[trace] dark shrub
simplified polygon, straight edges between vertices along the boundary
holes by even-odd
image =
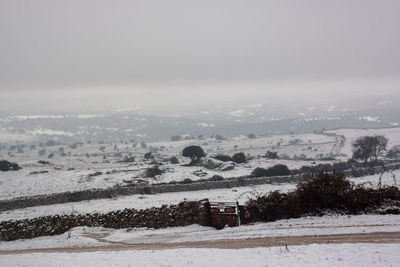
[[[180,183],[185,184],[189,184],[193,182],[190,178],[187,178],[185,179]]]
[[[335,163],[332,165],[332,169],[336,171],[338,173],[344,173],[345,171],[349,169],[349,167],[347,163],[345,162],[337,162],[339,163]]]
[[[73,143],[75,144],[71,144],[68,146],[72,149],[76,149],[78,145],[77,143]]]
[[[56,144],[57,143],[53,140],[49,140],[45,142],[45,146],[55,146]]]
[[[164,173],[166,171],[164,171],[159,168],[160,167],[156,165],[156,166],[151,167],[146,169],[145,174],[146,177],[152,178],[158,175],[160,175]]]
[[[284,176],[289,175],[292,173],[291,172],[287,166],[283,164],[277,164],[267,169],[263,168],[259,168],[259,167],[253,170],[251,174],[256,177],[260,177],[277,176]]]
[[[249,139],[255,139],[256,137],[257,136],[253,133],[250,133],[248,136]]]
[[[239,152],[239,153],[234,154],[232,158],[232,161],[239,164],[244,163],[246,163],[247,159],[246,161],[246,157],[244,153],[243,152]]]
[[[169,161],[170,161],[171,164],[178,164],[179,162],[178,158],[174,156],[172,157],[171,157]]]
[[[99,172],[92,173],[87,176],[89,177],[93,177],[102,175],[104,173],[97,171]]]
[[[131,163],[135,162],[135,158],[133,157],[129,157],[125,156],[120,162],[121,163]]]
[[[361,185],[354,187],[354,185],[347,180],[344,175],[335,173],[331,174],[325,173],[319,173],[310,180],[306,182],[302,182],[298,184],[296,190],[288,193],[280,193],[276,191],[249,201],[246,205],[246,209],[250,212],[252,220],[269,221],[288,218],[294,218],[306,215],[319,215],[323,214],[327,211],[338,211],[351,214],[356,214],[368,212],[383,212],[378,209],[389,203],[393,208],[382,211],[386,214],[398,214],[400,206],[400,189],[394,186],[375,189],[365,187]]]
[[[256,177],[260,177],[267,176],[268,172],[267,173],[267,169],[258,167],[254,169],[251,173],[252,175]]]
[[[144,194],[152,194],[152,188],[149,186],[147,186],[143,188],[141,193]]]
[[[260,197],[255,200],[251,200],[247,203],[246,208],[250,213],[253,220],[260,221],[273,221],[281,219],[285,219],[299,217],[298,211],[297,210],[295,198],[294,199],[293,194],[280,193],[279,191],[273,191],[266,195]]]
[[[333,170],[333,169],[332,165],[328,164],[319,164],[315,166],[303,166],[300,168],[300,172],[303,173],[313,173],[328,172],[332,172]]]
[[[176,136],[171,136],[170,140],[171,138],[171,141],[177,141],[181,140],[181,136],[179,135],[174,135]]]
[[[297,186],[296,195],[301,209],[303,213],[312,212],[317,210],[330,209],[338,209],[343,210],[346,206],[345,196],[352,188],[352,184],[341,174],[336,174],[320,173],[312,178],[310,181],[304,182],[300,182]]]
[[[44,156],[46,152],[44,149],[42,149],[38,151],[38,155],[40,156]]]
[[[287,166],[283,164],[278,164],[273,166],[269,168],[268,169],[269,173],[270,171],[270,176],[283,176],[290,175],[291,173],[291,172]]]
[[[271,151],[267,151],[265,155],[266,158],[271,159],[279,159],[277,152]]]
[[[146,143],[143,141],[140,143],[141,148],[146,149],[147,147]]]
[[[220,181],[224,179],[222,176],[218,175],[215,175],[213,176],[207,180],[211,181]]]
[[[224,140],[226,139],[222,136],[218,134],[215,136],[216,141],[217,140],[221,140],[219,141]]]
[[[148,160],[153,159],[154,159],[153,154],[152,156],[152,152],[148,152],[144,154],[144,158]]]
[[[218,154],[220,155],[213,156],[213,158],[224,162],[232,161],[232,157],[231,157],[227,155]]]

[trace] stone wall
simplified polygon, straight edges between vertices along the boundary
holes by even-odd
[[[5,200],[0,200],[0,211],[4,211],[9,210],[37,206],[44,205],[48,205],[97,199],[111,198],[117,196],[139,194],[151,194],[173,192],[193,191],[237,187],[250,185],[274,183],[281,183],[298,182],[304,178],[300,175],[295,176],[265,177],[256,178],[254,177],[245,177],[226,179],[219,181],[197,181],[189,183],[159,184],[144,186],[126,185],[128,186],[117,186],[110,188],[58,193],[45,195],[41,195],[29,197],[23,197]]]
[[[140,210],[131,209],[127,209],[115,211],[104,214],[77,214],[48,216],[14,221],[14,220],[0,222],[0,240],[6,241],[10,241],[18,239],[24,239],[33,238],[41,236],[49,236],[63,234],[72,228],[80,226],[114,228],[114,229],[140,227],[159,228],[197,224],[209,226],[209,214],[210,210],[208,200],[200,201],[188,201],[179,203],[178,205],[164,206],[157,208],[152,208]]]

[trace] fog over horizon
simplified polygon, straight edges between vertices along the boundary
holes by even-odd
[[[381,1],[225,1],[104,1],[13,1],[5,0],[0,2],[0,113],[83,112],[107,113],[120,110],[158,115],[169,115],[201,112],[210,108],[232,109],[248,105],[278,106],[283,110],[293,105],[305,107],[338,105],[371,107],[375,101],[391,101],[394,105],[400,100],[400,18],[398,14],[400,2],[395,0]]]

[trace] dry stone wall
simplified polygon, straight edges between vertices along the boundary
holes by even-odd
[[[209,226],[209,214],[210,210],[208,200],[200,201],[188,201],[182,202],[177,205],[163,206],[158,208],[140,209],[142,210],[131,209],[127,209],[115,211],[103,214],[96,213],[92,214],[82,214],[58,215],[41,217],[30,219],[4,221],[0,222],[0,240],[5,241],[10,241],[20,239],[27,239],[42,236],[49,236],[62,234],[75,227],[79,226],[112,228],[116,229],[137,227],[160,228],[198,224],[205,226]]]

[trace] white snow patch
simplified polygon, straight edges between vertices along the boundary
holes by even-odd
[[[378,116],[363,116],[358,118],[360,119],[358,120],[363,120],[371,122],[378,122],[380,121],[380,117]]]
[[[164,250],[138,250],[116,251],[103,251],[79,253],[41,253],[6,255],[0,256],[0,265],[8,266],[108,266],[211,266],[284,266],[396,266],[400,261],[400,244],[368,244],[356,243],[354,244],[333,244],[293,246],[285,247],[265,247],[246,249],[201,249],[187,248]]]

